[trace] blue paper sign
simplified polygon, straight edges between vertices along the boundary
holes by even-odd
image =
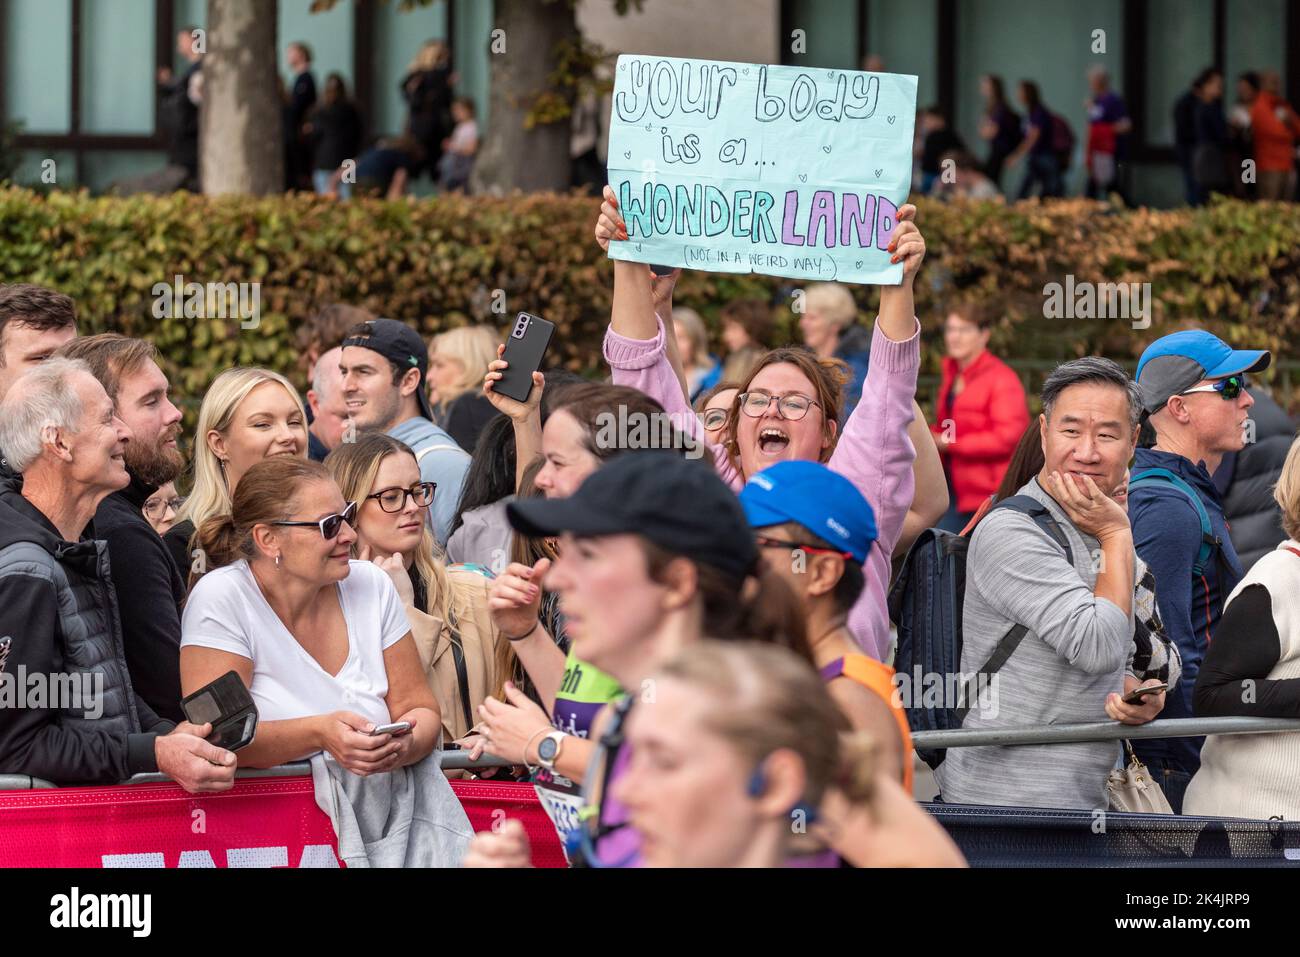
[[[617,64],[609,137],[608,176],[626,223],[629,239],[609,243],[610,258],[721,272],[753,272],[802,279],[897,285],[901,280],[902,264],[891,264],[887,246],[910,188],[917,81],[916,76],[631,55],[621,55]]]

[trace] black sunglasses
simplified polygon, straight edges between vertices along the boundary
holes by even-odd
[[[318,527],[325,540],[332,540],[337,537],[344,522],[353,526],[357,510],[357,503],[353,502],[348,504],[342,513],[329,515],[317,521],[275,521],[266,523],[273,526],[296,527]]]

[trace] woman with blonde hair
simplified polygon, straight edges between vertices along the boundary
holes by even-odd
[[[482,429],[499,413],[480,390],[489,365],[496,357],[500,335],[488,325],[456,327],[433,337],[429,346],[429,367],[428,371],[429,397],[436,423],[450,434],[463,449],[472,454]]]
[[[716,385],[722,374],[722,361],[710,354],[707,331],[702,319],[696,311],[687,307],[679,307],[672,310],[672,319],[683,373],[686,379],[686,390],[690,401],[693,405],[701,395]]]
[[[193,486],[172,527],[163,538],[182,572],[204,573],[205,567],[202,554],[193,554],[195,530],[208,518],[230,512],[232,495],[241,477],[256,463],[276,455],[307,458],[308,436],[305,411],[298,393],[283,375],[263,368],[236,367],[219,374],[209,388],[200,407],[192,465]]]
[[[1266,718],[1295,717],[1300,713],[1300,439],[1291,446],[1273,495],[1280,507],[1286,540],[1254,563],[1230,595],[1196,679],[1193,701],[1195,717],[1241,716]],[[1211,735],[1204,739],[1200,767],[1185,791],[1183,814],[1294,821],[1300,814],[1300,732],[1234,736]]]
[[[499,634],[488,612],[489,570],[477,565],[447,565],[428,524],[427,513],[437,492],[433,482],[422,482],[415,454],[406,444],[384,433],[368,432],[332,451],[324,463],[348,503],[356,504],[354,556],[375,563],[390,576],[401,598],[427,681],[441,708],[442,729],[448,741],[462,737],[474,726],[477,706],[489,695],[499,691],[496,663]]]

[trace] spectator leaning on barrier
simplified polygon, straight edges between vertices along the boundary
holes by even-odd
[[[0,400],[19,377],[51,356],[54,351],[77,334],[75,304],[67,295],[39,286],[27,284],[0,284]],[[15,473],[0,454],[0,480]]]
[[[132,433],[123,453],[130,484],[104,498],[94,516],[94,534],[107,542],[110,563],[118,570],[115,583],[127,663],[133,687],[155,712],[176,722],[184,719],[180,706],[179,655],[181,632],[181,608],[186,594],[185,579],[164,542],[143,513],[145,502],[162,486],[175,480],[185,464],[177,445],[182,414],[168,398],[169,381],[158,365],[156,348],[149,342],[110,333],[75,339],[61,348],[60,355],[85,361],[114,404],[117,415]]]
[[[1230,528],[1231,539],[1243,571],[1248,571],[1255,562],[1274,548],[1286,537],[1280,510],[1273,493],[1297,430],[1295,421],[1264,391],[1256,387],[1251,393],[1254,403],[1251,407],[1249,418],[1254,430],[1241,451],[1225,453],[1219,467],[1212,475],[1222,500],[1224,515]]]
[[[749,523],[756,531],[760,555],[766,567],[786,581],[803,605],[813,661],[835,700],[855,730],[869,732],[874,740],[880,768],[911,792],[914,760],[907,717],[895,697],[894,670],[862,653],[847,626],[847,616],[866,586],[862,567],[876,539],[875,521],[870,505],[849,480],[818,463],[785,460],[750,478],[739,497]]]
[[[18,689],[24,699],[0,706],[0,772],[26,774],[65,785],[118,783],[135,773],[163,771],[191,792],[225,790],[233,784],[235,756],[202,740],[211,726],[171,725],[135,695],[127,669],[107,544],[82,537],[101,501],[130,482],[123,453],[132,433],[115,413],[112,401],[83,361],[56,357],[12,386],[0,406],[0,448],[24,477],[0,490],[0,665],[8,690]],[[32,688],[43,686],[49,691],[39,701],[26,699]]]
[[[1275,491],[1288,539],[1258,561],[1233,590],[1204,659],[1195,686],[1195,712],[1198,717],[1241,716],[1261,718],[1294,718],[1300,715],[1300,443],[1292,444]],[[1183,811],[1188,814],[1295,821],[1300,815],[1300,732],[1230,736],[1212,735],[1205,739],[1199,768],[1186,791]]]
[[[436,483],[435,499],[430,515],[438,544],[445,547],[471,458],[447,432],[435,425],[425,385],[428,368],[428,354],[420,335],[404,323],[381,317],[355,326],[343,341],[342,374],[349,413],[357,428],[383,431],[414,449],[423,481]]]
[[[307,460],[277,457],[253,465],[235,490],[230,512],[209,517],[196,535],[213,568],[196,583],[184,610],[181,661],[182,688],[188,695],[233,669],[247,686],[260,714],[256,737],[238,756],[244,766],[271,767],[324,751],[354,774],[380,773],[421,761],[435,749],[441,723],[439,706],[428,688],[401,601],[388,575],[371,562],[351,560],[356,505],[348,505],[324,466]],[[374,726],[394,722],[411,722],[409,733],[371,735]]]
[[[1138,569],[1127,512],[1113,496],[1122,486],[1135,443],[1141,409],[1136,385],[1114,361],[1089,356],[1057,366],[1043,386],[1040,422],[1044,468],[1017,493],[1036,500],[1046,513],[1034,516],[1006,508],[993,512],[975,527],[967,557],[961,673],[981,672],[997,650],[1009,656],[997,674],[996,708],[971,708],[963,727],[1035,727],[1102,720],[1106,716],[1137,725],[1153,719],[1164,705],[1164,693],[1148,696],[1142,706],[1122,704],[1119,695],[1145,683],[1125,671],[1134,645],[1134,595]],[[1090,809],[1106,808],[1106,779],[1121,754],[1117,741],[1006,747],[951,748],[935,773],[945,802]],[[1018,625],[1026,629],[1018,644],[1010,644]]]
[[[1243,574],[1230,537],[1219,494],[1211,478],[1225,452],[1241,450],[1245,439],[1244,426],[1253,401],[1245,385],[1245,374],[1266,368],[1271,357],[1265,351],[1236,351],[1210,333],[1200,330],[1185,330],[1158,339],[1143,352],[1136,373],[1144,407],[1156,435],[1155,447],[1137,449],[1130,482],[1129,507],[1136,550],[1154,573],[1161,616],[1182,657],[1185,681],[1170,694],[1164,718],[1191,717],[1192,691],[1201,662],[1222,614],[1224,602]],[[1160,783],[1174,811],[1180,810],[1183,792],[1199,763],[1200,738],[1141,740],[1133,747]]]

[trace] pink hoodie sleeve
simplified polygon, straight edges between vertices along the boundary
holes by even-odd
[[[865,566],[865,589],[849,615],[849,628],[866,653],[882,661],[889,649],[889,625],[886,596],[892,570],[891,557],[916,491],[913,470],[915,450],[906,432],[913,417],[912,401],[915,394],[920,359],[919,322],[911,339],[895,343],[875,328],[862,398],[850,417],[827,465],[851,480],[872,506],[878,533]]]
[[[709,442],[702,425],[687,401],[665,351],[664,327],[660,321],[657,337],[652,340],[637,340],[620,335],[611,328],[607,330],[603,349],[606,360],[610,364],[614,385],[635,387],[660,403],[678,428],[705,446],[713,456],[716,472],[737,493],[744,484],[739,471],[730,461],[723,447]]]

